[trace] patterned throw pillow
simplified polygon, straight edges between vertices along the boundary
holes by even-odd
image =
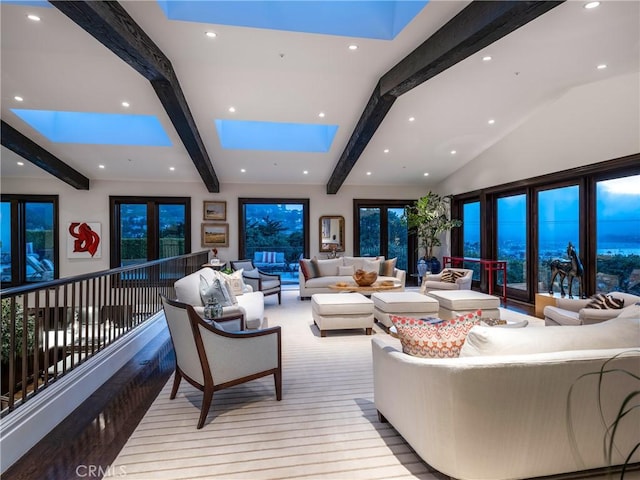
[[[391,277],[394,276],[394,271],[397,261],[397,257],[395,258],[383,261],[382,260],[380,264],[379,275]]]
[[[224,307],[233,305],[228,292],[222,283],[216,277],[210,285],[202,275],[200,275],[200,293],[203,304],[211,303],[214,299]]]
[[[458,357],[467,335],[473,326],[479,325],[482,312],[478,311],[458,316],[451,320],[445,320],[438,323],[420,319],[390,315],[390,319],[396,328],[403,348],[403,352],[412,356],[428,358],[441,358]]]
[[[462,278],[465,274],[464,272],[447,269],[446,269],[441,272],[441,281],[449,283],[455,283],[457,279]]]
[[[602,309],[619,309],[623,308],[624,304],[624,299],[612,297],[611,295],[604,294],[596,294],[590,297],[590,301],[585,308]]]

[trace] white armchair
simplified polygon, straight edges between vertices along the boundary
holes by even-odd
[[[546,326],[592,324],[608,320],[616,317],[634,307],[636,302],[640,302],[640,297],[632,294],[621,292],[610,292],[611,297],[624,299],[624,308],[620,309],[608,309],[586,308],[591,299],[581,299],[557,298],[555,306],[546,306],[543,311],[545,319]]]
[[[281,400],[282,394],[281,332],[280,326],[255,331],[239,332],[227,332],[222,325],[215,322],[211,325],[203,320],[190,305],[171,300],[161,295],[163,307],[176,357],[176,370],[170,398],[174,400],[182,377],[204,393],[197,429],[202,428],[208,414],[213,398],[213,392],[269,375],[274,375],[275,388],[277,400]]]
[[[470,290],[472,285],[473,270],[460,268],[445,268],[440,273],[424,275],[421,288],[421,293],[437,290]],[[443,281],[443,275],[448,271],[453,272],[454,281]]]

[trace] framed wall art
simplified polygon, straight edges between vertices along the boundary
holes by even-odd
[[[222,221],[226,220],[226,201],[203,201],[203,221]]]
[[[202,223],[201,237],[202,247],[206,247],[210,248],[217,247],[228,247],[229,241],[229,227],[227,223]]]

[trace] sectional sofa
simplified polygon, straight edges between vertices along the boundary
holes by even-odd
[[[375,404],[381,419],[389,421],[424,461],[441,472],[459,480],[495,480],[520,479],[600,468],[609,465],[603,449],[607,433],[605,423],[610,423],[630,392],[638,390],[638,380],[620,371],[605,374],[599,390],[597,373],[607,362],[607,369],[621,369],[640,376],[640,311],[631,318],[620,318],[586,326],[506,328],[474,326],[469,333],[458,358],[431,359],[409,356],[378,337],[372,338]],[[612,464],[621,464],[637,443],[640,409],[636,408],[623,419],[616,433]],[[631,457],[631,463],[640,462],[640,449]]]
[[[406,279],[406,271],[395,268],[395,259],[386,260],[382,257],[361,257],[345,256],[340,258],[330,259],[301,259],[299,264],[300,299],[309,299],[314,293],[337,293],[328,286],[340,282],[347,282],[355,285],[352,275],[358,269],[378,272],[378,281],[393,281],[400,285],[400,290],[404,290]]]

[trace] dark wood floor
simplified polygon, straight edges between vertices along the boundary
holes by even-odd
[[[26,480],[43,479],[60,480],[101,478],[120,451],[172,373],[175,366],[175,358],[167,330],[157,336],[129,362],[73,412],[48,435],[2,475],[3,480]]]

